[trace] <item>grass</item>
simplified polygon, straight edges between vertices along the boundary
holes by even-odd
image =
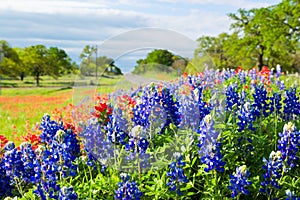
[[[91,76],[82,76],[74,74],[70,74],[72,75],[67,75],[57,78],[59,79],[54,79],[53,77],[49,76],[42,76],[40,80],[40,86],[38,87],[51,87],[66,88],[76,86],[95,86],[97,81],[95,77]],[[30,76],[31,77],[25,77],[23,81],[17,79],[13,79],[3,78],[2,79],[0,83],[2,88],[9,88],[30,87],[36,87],[36,83],[35,78]],[[116,82],[116,80],[120,79],[120,76],[100,76],[98,84],[108,85]]]
[[[41,83],[42,87],[35,87],[34,84],[26,82],[31,82],[29,77],[25,78],[24,83],[20,81],[7,80],[3,81],[6,85],[12,86],[8,88],[2,88],[0,92],[0,134],[6,136],[9,140],[18,141],[20,136],[26,135],[29,132],[36,127],[37,123],[39,123],[44,113],[49,113],[50,115],[52,111],[59,109],[66,110],[69,104],[77,105],[81,103],[88,97],[92,97],[95,95],[103,95],[112,92],[116,87],[120,81],[124,81],[121,76],[115,77],[101,77],[97,85],[95,80],[89,77],[79,78],[72,75],[73,83],[79,83],[74,86],[68,85],[65,83],[71,83],[71,76],[69,77],[64,77],[58,80],[50,79],[50,77],[42,77],[43,81]],[[92,82],[93,80],[93,84],[89,84]],[[53,85],[57,85],[54,88]]]
[[[169,73],[161,71],[148,71],[148,72],[140,74],[140,76],[142,76],[146,78],[158,80],[163,81],[170,81],[174,80],[179,77],[177,73],[174,71],[173,71]]]

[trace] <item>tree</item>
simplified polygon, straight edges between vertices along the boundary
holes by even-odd
[[[21,63],[19,56],[15,49],[11,47],[10,46],[6,41],[2,40],[0,42],[0,46],[2,47],[3,55],[3,60],[2,60],[0,72],[5,75],[11,77],[15,77],[20,76],[22,72]],[[22,80],[22,75],[21,78]]]
[[[64,50],[60,49],[56,47],[51,47],[48,49],[47,56],[47,65],[51,67],[51,70],[49,70],[49,75],[53,76],[54,77],[58,77],[63,74],[69,74],[73,72],[76,68],[76,66],[72,63],[71,59]]]
[[[97,64],[99,71],[103,73],[103,72],[107,71],[107,68],[111,66],[114,66],[114,60],[111,58],[105,57],[107,56],[99,56],[101,57],[97,57]]]
[[[51,47],[48,49],[43,45],[36,45],[34,46],[26,47],[24,50],[25,52],[22,58],[22,62],[27,66],[29,73],[35,77],[36,81],[36,85],[39,86],[40,84],[40,76],[43,75],[49,75],[57,79],[60,75],[74,71],[77,68],[71,62],[71,60],[64,50],[59,49],[55,47]]]
[[[183,72],[187,64],[186,60],[180,56],[176,55],[175,55],[167,50],[161,49],[156,49],[149,53],[148,53],[146,58],[144,59],[140,59],[136,61],[137,63],[133,72],[137,74],[141,73],[145,73],[147,71],[162,71],[167,72],[176,71],[180,70],[180,73]]]
[[[49,74],[47,73],[49,69],[47,65],[46,59],[47,53],[47,48],[43,45],[35,45],[37,46],[33,46],[27,47],[25,49],[25,53],[23,62],[29,67],[29,72],[35,77],[36,81],[36,85],[39,86],[40,78],[40,76],[44,74]]]
[[[117,67],[114,63],[114,60],[105,56],[100,56],[98,57],[97,55],[93,56],[93,54],[97,52],[97,48],[93,46],[87,45],[86,45],[80,55],[80,57],[82,60],[80,66],[80,73],[83,75],[87,76],[91,76],[95,73],[99,72],[112,74],[117,75],[122,74],[121,69]],[[97,71],[96,69],[97,66]]]
[[[86,45],[83,50],[81,54],[80,55],[80,59],[81,57],[82,61],[80,65],[80,71],[82,75],[91,76],[96,70],[96,64],[97,63],[93,62],[92,56],[93,58],[93,55],[97,50],[94,46]]]
[[[147,55],[146,62],[148,64],[153,64],[151,63],[158,64],[167,66],[171,66],[174,60],[173,59],[174,55],[170,52],[167,50],[159,49],[155,49],[155,50],[151,52]]]
[[[298,47],[295,45],[299,40],[299,19],[300,15],[299,4],[298,0],[285,0],[277,5],[265,8],[253,9],[250,10],[240,9],[237,14],[228,14],[235,22],[231,24],[231,27],[234,31],[235,37],[237,36],[236,42],[232,41],[231,45],[240,47],[239,51],[245,52],[244,56],[254,57],[257,63],[258,68],[261,69],[263,65],[267,64],[273,67],[277,64],[286,65],[291,65],[293,55]],[[229,54],[233,55],[239,53],[231,51]]]
[[[217,36],[218,37],[207,36],[203,36],[197,39],[199,43],[199,47],[195,50],[194,55],[194,57],[199,57],[198,60],[207,60],[207,58],[199,59],[202,57],[209,57],[214,66],[221,68],[228,67],[232,67],[233,64],[229,56],[227,56],[225,51],[226,45],[226,41],[229,39],[230,35],[226,33],[222,33]]]

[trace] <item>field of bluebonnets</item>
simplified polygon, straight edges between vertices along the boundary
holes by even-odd
[[[42,115],[37,137],[33,134],[27,137],[27,141],[18,146],[1,135],[0,191],[1,199],[166,199],[300,199],[300,172],[299,168],[300,128],[299,116],[300,112],[299,89],[296,77],[282,75],[279,66],[275,71],[265,67],[259,72],[254,69],[248,71],[240,70],[207,70],[194,76],[185,74],[175,81],[155,83],[127,91],[120,90],[106,96],[96,97],[97,102],[93,109],[81,109],[81,114],[72,117],[76,120],[65,122],[63,117],[52,116],[48,114]]]

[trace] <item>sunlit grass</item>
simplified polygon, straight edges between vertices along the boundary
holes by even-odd
[[[93,85],[74,87],[76,86],[65,88],[61,85],[61,87],[49,88],[36,87],[24,88],[2,88],[0,95],[0,134],[5,135],[8,139],[16,141],[18,137],[27,134],[29,129],[35,128],[37,123],[39,123],[44,113],[50,113],[56,109],[60,109],[69,105],[69,104],[78,105],[83,102],[85,98],[90,98],[89,103],[93,104],[93,97],[97,95],[102,95],[107,94],[115,90],[122,77],[106,78],[108,77],[101,77],[98,81],[98,85]],[[83,80],[77,80],[77,79],[73,77],[74,82],[79,82]]]

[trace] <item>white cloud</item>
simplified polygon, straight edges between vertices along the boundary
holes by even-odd
[[[189,14],[183,17],[178,16],[158,15],[149,16],[150,20],[151,19],[149,23],[153,26],[159,26],[164,27],[178,31],[186,35],[191,38],[195,39],[201,35],[216,35],[222,32],[227,32],[230,24],[229,18],[225,15],[216,12],[202,11],[196,10],[192,10]]]
[[[232,6],[238,8],[244,8],[248,9],[260,7],[266,7],[280,2],[280,0],[276,0],[271,2],[270,1],[266,2],[262,2],[253,0],[232,0],[228,1],[224,0],[157,0],[158,2],[175,3],[187,3],[205,5],[215,5]]]
[[[79,61],[78,57],[85,45],[99,45],[103,51],[99,51],[99,55],[107,54],[108,56],[113,57],[122,55],[120,52],[126,53],[126,49],[129,51],[143,47],[150,47],[152,41],[152,46],[172,49],[179,54],[192,50],[196,47],[191,45],[189,50],[184,44],[179,43],[186,40],[178,38],[175,33],[171,38],[170,33],[175,32],[181,33],[182,36],[194,41],[201,35],[216,35],[224,31],[228,31],[230,22],[223,8],[235,12],[237,7],[247,7],[269,5],[269,3],[259,2],[259,0],[237,0],[233,1],[217,0],[155,0],[151,1],[143,0],[117,0],[113,1],[105,0],[89,0],[85,1],[75,0],[1,0],[0,7],[0,39],[5,39],[13,46],[18,46],[23,47],[38,44],[43,44],[47,46],[55,46],[65,49],[75,61]],[[165,34],[161,34],[153,35],[153,32],[138,34],[131,30],[136,30],[143,27],[155,27],[168,29]],[[182,51],[174,50],[176,46],[182,46]],[[125,55],[131,56],[129,60],[133,60],[132,52]],[[126,60],[124,55],[121,59]],[[107,43],[108,39],[112,42]]]
[[[91,10],[96,10],[106,8],[108,6],[106,1],[99,2],[96,4],[91,2],[73,1],[68,1],[64,0],[60,1],[54,0],[55,1],[47,0],[25,0],[27,1],[21,0],[1,0],[0,9],[1,10],[6,10],[24,12],[49,14],[58,13],[86,13],[90,11]]]

